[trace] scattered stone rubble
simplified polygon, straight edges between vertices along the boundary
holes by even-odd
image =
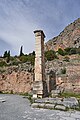
[[[6,102],[5,98],[1,97],[0,99],[0,103]]]

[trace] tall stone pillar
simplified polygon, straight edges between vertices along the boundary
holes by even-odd
[[[44,40],[45,36],[42,30],[36,30],[35,32],[34,30],[35,38],[35,80],[33,86],[33,97],[37,98],[38,97],[42,98],[44,95],[45,94],[44,85],[45,81],[44,83],[45,79],[45,70],[44,55]]]

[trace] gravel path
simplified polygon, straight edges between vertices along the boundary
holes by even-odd
[[[0,120],[80,120],[80,112],[76,111],[71,111],[67,112],[55,110],[39,109],[35,109],[31,108],[29,101],[25,98],[24,98],[21,96],[16,95],[0,94]]]

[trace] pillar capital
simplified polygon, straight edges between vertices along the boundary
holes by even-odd
[[[43,31],[41,30],[35,30],[34,32],[36,36],[41,36],[42,35],[45,39],[45,35]]]

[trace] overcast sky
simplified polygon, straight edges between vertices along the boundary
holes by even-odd
[[[24,53],[28,53],[33,51],[34,49],[35,51],[35,39],[33,31],[37,29],[42,29],[44,32],[46,36],[45,41],[47,41],[52,38],[56,36],[69,24],[75,20],[80,17],[80,0],[0,0],[0,55],[2,55],[3,54],[5,50],[10,50],[12,55],[18,55],[19,53],[20,46],[23,45],[24,50],[23,48]]]

